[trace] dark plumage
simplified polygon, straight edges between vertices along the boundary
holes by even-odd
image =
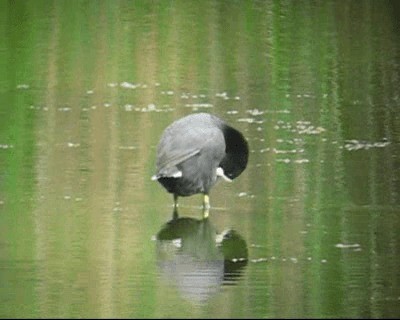
[[[199,193],[204,193],[204,205],[207,210],[209,206],[208,193],[220,176],[229,182],[240,175],[247,166],[248,158],[248,145],[242,134],[219,118],[213,115],[205,113],[195,113],[179,119],[166,128],[161,137],[157,151],[157,171],[152,179],[157,180],[173,195],[177,206],[177,196],[188,196]]]

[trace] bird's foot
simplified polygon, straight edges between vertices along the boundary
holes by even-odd
[[[208,218],[209,214],[210,206],[209,196],[206,194],[204,194],[203,205],[203,217],[204,219]]]

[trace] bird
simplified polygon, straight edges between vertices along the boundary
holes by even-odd
[[[173,194],[175,211],[178,206],[178,198],[203,193],[203,214],[206,219],[209,213],[210,205],[209,194],[211,189],[219,179],[230,182],[241,174],[247,166],[249,154],[248,143],[242,133],[228,124],[223,120],[215,115],[208,113],[193,113],[175,121],[166,128],[162,134],[157,148],[156,163],[156,172],[151,179],[158,181],[168,192]]]

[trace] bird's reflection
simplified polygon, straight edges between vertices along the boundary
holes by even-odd
[[[208,218],[199,220],[187,217],[178,217],[177,211],[174,211],[173,218],[162,226],[157,235],[157,259],[161,274],[177,287],[183,297],[191,301],[199,303],[205,302],[217,292],[222,285],[233,285],[240,279],[243,269],[247,264],[248,251],[245,240],[235,231],[230,229],[219,234]]]

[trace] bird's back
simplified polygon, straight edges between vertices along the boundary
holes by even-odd
[[[156,176],[162,177],[172,177],[180,174],[177,166],[187,160],[205,150],[205,149],[214,148],[213,152],[217,158],[223,157],[225,149],[225,143],[223,133],[221,129],[222,122],[216,117],[212,115],[204,113],[196,113],[180,119],[174,122],[168,127],[165,130],[158,145],[157,170]]]

